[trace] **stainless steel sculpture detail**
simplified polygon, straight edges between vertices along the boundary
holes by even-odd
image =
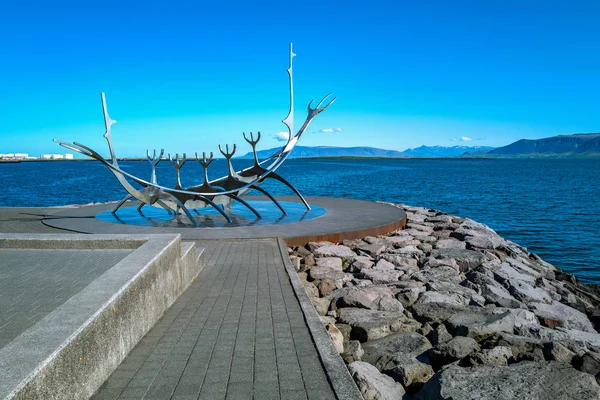
[[[174,160],[169,152],[168,157],[176,172],[176,184],[174,188],[158,185],[155,168],[163,158],[164,149],[159,154],[154,150],[152,158],[147,150],[147,158],[151,165],[151,176],[150,181],[143,180],[121,169],[114,151],[111,132],[111,127],[116,121],[111,119],[107,110],[105,94],[101,93],[102,106],[106,131],[103,135],[107,141],[111,158],[107,160],[94,150],[78,142],[70,143],[55,139],[53,140],[64,147],[95,159],[105,165],[116,177],[128,194],[113,209],[113,215],[128,200],[134,198],[140,201],[139,213],[145,205],[161,207],[169,212],[184,213],[194,225],[199,226],[189,210],[199,213],[197,208],[213,207],[229,222],[233,221],[225,211],[235,201],[239,202],[260,218],[260,214],[247,202],[240,197],[252,190],[259,191],[275,204],[285,216],[286,212],[276,199],[259,185],[270,177],[289,187],[310,211],[310,206],[295,187],[275,172],[287,158],[312,120],[335,101],[335,97],[323,105],[330,95],[323,97],[316,107],[312,108],[313,100],[309,101],[307,117],[299,130],[294,135],[294,104],[292,62],[294,55],[290,42],[289,53],[289,66],[287,70],[289,81],[290,105],[288,114],[282,123],[286,125],[288,132],[288,141],[282,148],[263,161],[258,160],[256,147],[262,135],[258,132],[255,139],[253,132],[248,136],[243,132],[243,137],[253,150],[253,165],[240,171],[235,171],[230,160],[236,152],[236,144],[232,145],[231,152],[227,143],[224,151],[220,144],[218,149],[228,162],[228,174],[221,178],[209,181],[208,176],[208,168],[213,159],[213,153],[207,158],[203,151],[201,159],[195,152],[195,159],[203,168],[203,181],[201,185],[185,188],[181,186],[180,171],[187,160],[185,152],[180,159],[177,153]],[[135,188],[130,181],[140,185],[142,189]]]

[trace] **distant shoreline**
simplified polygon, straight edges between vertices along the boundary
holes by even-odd
[[[359,156],[322,156],[300,157],[289,158],[292,160],[310,160],[321,159],[346,160],[344,159],[352,160],[356,159],[363,160],[375,160],[379,159],[386,160],[512,160],[535,159],[540,160],[545,159],[556,160],[565,159],[569,160],[578,159],[600,159],[600,154],[596,155],[578,156],[552,155],[533,155],[511,156],[476,156],[470,157],[466,156],[454,157],[435,157],[431,156],[415,157],[410,156],[402,157]],[[0,160],[0,164],[4,163],[9,164],[35,162],[73,162],[96,161],[90,158],[76,158],[72,159],[34,159]],[[118,161],[147,161],[147,158],[137,157],[117,158]],[[252,160],[249,158],[241,157],[232,159],[236,161],[243,160]],[[110,157],[105,160],[110,161]],[[225,158],[216,158],[220,160]]]

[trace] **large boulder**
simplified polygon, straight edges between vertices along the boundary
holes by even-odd
[[[309,274],[312,280],[318,280],[329,279],[334,282],[342,284],[351,280],[353,276],[345,273],[339,270],[327,267],[314,266],[309,270]]]
[[[573,308],[553,300],[552,304],[540,303],[530,303],[529,305],[534,314],[542,321],[556,321],[560,323],[560,326],[570,329],[574,329],[591,333],[596,333],[596,332],[591,322],[585,314]]]
[[[341,308],[339,312],[338,322],[352,326],[350,338],[362,342],[368,341],[384,337],[396,331],[402,330],[403,326],[407,321],[407,319],[403,312],[378,311],[358,308]]]
[[[476,251],[459,249],[442,249],[434,250],[431,255],[435,258],[440,259],[454,259],[460,267],[462,272],[466,272],[471,270],[479,266],[486,261],[485,256],[481,253]]]
[[[499,285],[485,284],[482,287],[482,295],[487,302],[494,304],[498,306],[510,308],[525,308],[525,305],[521,302],[515,299],[506,289]]]
[[[581,372],[566,364],[555,362],[522,362],[508,366],[481,365],[468,368],[463,368],[456,365],[451,365],[435,374],[424,386],[414,398],[418,400],[434,400],[438,399],[469,400],[547,399],[595,400],[600,399],[600,387],[593,376]]]
[[[362,395],[365,400],[397,400],[403,398],[405,391],[401,384],[396,382],[390,377],[384,374],[380,373],[378,369],[366,362],[357,361],[348,365],[348,370],[355,381]]]
[[[467,336],[479,341],[486,338],[503,332],[512,333],[515,326],[515,317],[509,310],[499,309],[501,310],[490,309],[479,312],[465,312],[453,315],[446,322],[449,332],[456,336]]]
[[[426,337],[414,332],[404,332],[390,335],[384,338],[367,342],[363,344],[364,353],[363,357],[363,361],[368,362],[376,367],[382,372],[393,377],[397,381],[401,382],[406,387],[417,382],[426,382],[433,374],[433,370],[431,366],[428,362],[427,353],[432,346]]]
[[[437,368],[442,366],[464,358],[473,352],[480,350],[479,346],[473,338],[457,336],[447,342],[439,344],[429,352],[429,358],[433,366]]]
[[[503,283],[507,281],[525,281],[534,284],[536,278],[531,275],[519,272],[512,267],[508,262],[503,262],[499,264],[495,264],[491,265],[491,269],[494,275],[494,277],[498,282]]]
[[[325,245],[314,249],[313,254],[317,257],[340,257],[349,258],[357,256],[349,247],[341,245]]]
[[[535,287],[526,281],[512,280],[511,279],[510,284],[509,291],[514,298],[520,301],[525,303],[536,302],[551,303],[552,299],[548,292],[541,288]]]
[[[316,265],[319,267],[327,267],[340,271],[342,271],[342,265],[343,267],[342,259],[339,257],[325,257],[321,258],[317,258],[316,261]]]
[[[464,307],[447,303],[423,303],[419,301],[412,305],[411,310],[414,318],[421,323],[437,323],[444,322],[453,315],[467,311],[471,311],[469,307]]]
[[[397,300],[395,298],[390,288],[383,286],[370,286],[363,288],[351,288],[354,290],[349,290],[342,298],[342,307],[355,307],[386,311],[403,311],[404,309],[401,303]]]
[[[466,249],[466,244],[465,242],[454,239],[443,239],[439,240],[433,245],[434,249]]]
[[[370,269],[366,269],[361,271],[359,277],[362,279],[367,279],[371,280],[374,284],[382,284],[393,283],[399,280],[399,279],[404,273],[403,271],[395,270],[386,270]]]

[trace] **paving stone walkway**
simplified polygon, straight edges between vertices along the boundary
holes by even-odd
[[[284,268],[277,240],[264,240],[228,241],[198,241],[199,247],[205,247],[206,266],[197,279],[140,342],[94,396],[93,399],[318,399],[335,399],[303,315]]]

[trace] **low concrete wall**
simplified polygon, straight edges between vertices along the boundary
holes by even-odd
[[[0,248],[45,248],[80,249],[135,248],[133,252],[12,342],[0,350],[0,398],[23,399],[60,399],[87,398],[91,396],[174,301],[188,286],[204,265],[202,253],[198,258],[194,244],[186,244],[182,247],[179,234],[154,235],[0,235]]]

